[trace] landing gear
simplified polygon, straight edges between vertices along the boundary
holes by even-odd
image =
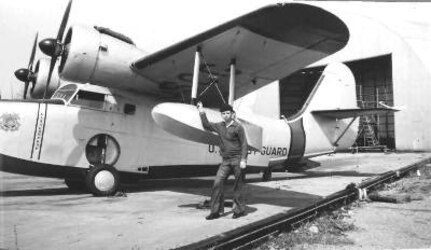
[[[98,196],[107,196],[115,194],[117,190],[119,183],[119,177],[118,173],[115,168],[109,165],[105,164],[98,164],[90,168],[86,176],[86,185],[88,189],[93,195]]]
[[[271,168],[267,167],[269,168],[266,168],[263,172],[262,177],[262,181],[266,182],[267,181],[271,181],[272,177],[272,172]]]

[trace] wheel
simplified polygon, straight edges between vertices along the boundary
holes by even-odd
[[[87,191],[87,189],[86,184],[84,180],[74,179],[65,179],[65,183],[69,189],[69,190],[73,191],[77,191],[82,192]]]
[[[115,168],[109,165],[105,164],[98,164],[90,168],[86,176],[86,185],[89,190],[93,195],[98,196],[107,196],[115,194],[117,190],[119,183],[119,177],[118,173]]]
[[[265,181],[270,181],[272,178],[272,172],[270,168],[269,167],[267,168],[263,171],[262,177],[262,181],[267,182]]]

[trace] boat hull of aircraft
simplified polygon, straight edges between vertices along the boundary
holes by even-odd
[[[46,103],[34,101],[20,102],[10,102],[0,101],[0,169],[6,172],[36,176],[60,178],[68,180],[76,180],[84,184],[88,172],[94,164],[99,164],[103,162],[95,162],[89,155],[88,148],[94,138],[102,134],[114,139],[118,145],[119,155],[115,162],[109,162],[125,181],[146,178],[184,177],[214,174],[220,160],[217,144],[198,141],[193,142],[173,136],[167,133],[151,120],[144,123],[146,128],[140,127],[141,133],[132,132],[122,125],[123,131],[105,127],[99,123],[92,125],[90,119],[102,120],[96,117],[101,114],[106,118],[106,112],[71,106],[67,106],[61,103]],[[306,147],[306,137],[313,138],[313,133],[304,131],[313,117],[309,114],[295,123],[289,124],[282,120],[275,120],[257,116],[248,115],[246,120],[257,122],[267,132],[270,126],[271,133],[266,132],[261,146],[258,150],[250,147],[248,160],[249,172],[261,171],[270,167],[274,168],[299,161],[307,154],[317,155],[334,152],[332,149],[328,149],[326,139],[321,147],[316,147],[316,142],[310,151],[310,145]],[[198,117],[198,111],[194,106],[186,105],[191,117]],[[104,122],[110,126],[114,123],[124,120],[124,116],[117,116],[113,113],[114,120]],[[187,113],[177,107],[171,107],[186,118]],[[218,113],[210,111],[212,119],[216,117]],[[131,123],[144,124],[136,118]],[[152,109],[145,111],[147,117]],[[207,133],[201,129],[202,134]]]

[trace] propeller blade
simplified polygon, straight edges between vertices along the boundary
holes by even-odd
[[[23,99],[26,99],[27,92],[28,90],[29,82],[28,81],[26,82],[25,83],[23,95]]]
[[[38,38],[38,33],[36,33],[35,39],[33,45],[33,46],[30,57],[28,67],[28,72],[27,77],[25,81],[23,96],[23,99],[26,99],[27,94],[30,80],[31,81],[34,81],[34,79],[31,79],[34,77],[33,68],[34,61],[36,50]]]
[[[48,77],[44,92],[43,98],[44,100],[47,99],[46,97],[48,93],[48,90],[52,75],[55,64],[56,64],[57,56],[53,56],[51,59],[50,66],[49,70]]]
[[[72,2],[72,0],[70,0],[63,16],[63,18],[56,39],[52,38],[43,39],[39,44],[41,51],[47,55],[52,57],[56,57],[61,55],[63,49],[62,42],[63,35],[66,27],[69,16],[70,11]]]
[[[72,2],[72,0],[70,0],[63,16],[63,18],[60,26],[59,31],[57,35],[57,41],[60,42],[62,41],[63,36],[67,23],[69,16],[70,11]]]
[[[38,37],[38,33],[36,33],[35,39],[33,45],[29,61],[27,69],[22,68],[15,71],[15,75],[17,79],[25,83],[24,89],[23,98],[26,99],[27,89],[28,91],[28,86],[30,81],[34,81],[34,77],[33,68],[34,61],[36,50]]]
[[[38,33],[36,33],[35,39],[34,41],[32,50],[28,66],[28,70],[32,71],[33,69],[34,59],[36,51],[38,37]]]
[[[49,69],[48,77],[44,92],[43,99],[47,99],[47,96],[49,87],[53,72],[58,56],[61,56],[62,49],[58,49],[60,48],[64,32],[65,31],[69,16],[72,2],[72,0],[69,0],[69,2],[65,11],[57,36],[56,41],[52,41],[51,39],[45,39],[39,45],[43,52],[51,50],[49,51],[52,53],[46,53],[51,56],[50,68]]]

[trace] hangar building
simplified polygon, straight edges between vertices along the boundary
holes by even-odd
[[[375,136],[380,144],[399,151],[431,151],[431,23],[426,13],[431,13],[431,3],[375,2],[311,2],[307,1],[306,4],[312,4],[325,9],[336,15],[345,22],[350,32],[350,39],[346,47],[334,54],[280,81],[280,113],[289,116],[301,107],[294,106],[301,102],[296,102],[288,93],[295,93],[295,96],[306,96],[311,89],[310,84],[314,83],[325,65],[331,62],[343,62],[351,69],[356,79],[358,106],[363,107],[379,107],[380,102],[401,109],[398,113],[372,117],[362,123],[371,124],[374,129]],[[365,133],[361,133],[357,141],[358,145],[367,145]]]

